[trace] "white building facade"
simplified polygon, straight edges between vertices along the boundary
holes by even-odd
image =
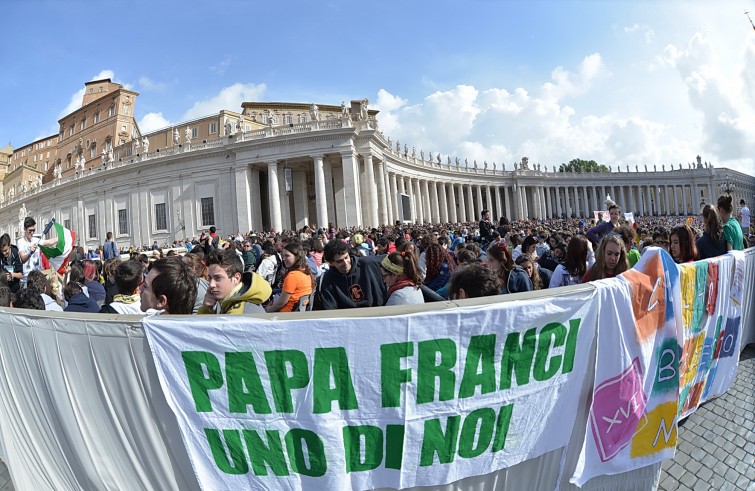
[[[422,223],[476,221],[483,209],[491,210],[494,219],[505,216],[511,219],[569,217],[592,217],[592,211],[606,208],[603,203],[608,195],[626,211],[634,211],[636,215],[663,215],[698,214],[703,203],[713,203],[726,187],[738,202],[743,197],[750,207],[755,196],[755,177],[699,162],[666,168],[627,167],[599,173],[565,173],[528,164],[526,159],[510,168],[476,163],[466,165],[455,158],[425,155],[389,139],[379,131],[375,112],[354,102],[340,114],[319,119],[316,108],[306,122],[266,121],[267,125],[259,129],[231,128],[217,138],[179,144],[136,153],[117,148],[110,162],[77,171],[74,175],[61,176],[0,203],[0,225],[14,237],[20,235],[23,216],[34,216],[41,228],[52,217],[76,232],[79,245],[95,248],[104,242],[106,232],[112,232],[118,245],[162,243],[197,236],[213,225],[221,235],[250,231],[299,229],[305,226],[372,227],[401,220]]]

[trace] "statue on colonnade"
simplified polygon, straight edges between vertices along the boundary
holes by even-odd
[[[224,121],[224,123],[225,135],[228,136],[232,134],[232,125],[229,119],[226,117]]]
[[[185,130],[185,142],[186,144],[190,144],[192,139],[192,132],[190,127],[189,129],[188,125]]]
[[[147,154],[149,150],[149,140],[147,136],[144,136],[142,140],[142,146],[144,150],[144,153]]]
[[[529,160],[528,157],[522,157],[521,165],[521,169],[525,170],[529,170],[528,163]]]
[[[369,102],[367,98],[366,98],[361,101],[360,106],[360,119],[366,121],[368,118],[368,104]]]
[[[312,104],[309,111],[311,120],[317,122],[319,121],[319,109],[317,105],[316,104]]]
[[[241,117],[240,116],[237,120],[236,125],[236,132],[238,133],[242,133],[243,131],[243,121]]]

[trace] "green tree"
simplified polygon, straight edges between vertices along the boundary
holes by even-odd
[[[569,163],[562,163],[559,168],[559,172],[575,172],[579,173],[588,172],[607,172],[610,170],[605,165],[599,164],[593,160],[572,159]]]

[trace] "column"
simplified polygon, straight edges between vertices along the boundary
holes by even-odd
[[[566,186],[565,189],[565,200],[567,219],[572,217],[572,213],[571,189],[571,186]]]
[[[526,196],[524,192],[524,186],[520,184],[517,188],[517,197],[516,201],[517,207],[517,219],[526,219],[526,213],[525,209],[526,201]]]
[[[445,183],[438,183],[437,181],[433,181],[433,186],[437,202],[438,211],[441,223],[449,223],[449,217],[448,210],[449,210],[446,191],[446,187]]]
[[[366,180],[365,187],[368,200],[365,200],[369,209],[366,214],[363,211],[363,217],[364,225],[368,227],[375,227],[379,225],[378,214],[378,205],[377,192],[375,182],[374,162],[371,153],[367,153],[362,155],[364,163],[364,172],[366,176]]]
[[[549,187],[545,187],[545,196],[546,204],[545,202],[546,210],[545,218],[553,218],[553,210],[551,192],[551,188]]]
[[[391,172],[390,177],[390,181],[392,200],[391,198],[392,210],[391,224],[395,223],[396,220],[399,220],[400,216],[399,210],[400,202],[399,204],[397,181],[396,174]]]
[[[486,200],[487,208],[491,213],[491,217],[494,217],[493,203],[491,187],[489,184],[486,187]],[[493,222],[497,222],[497,218],[493,218]]]
[[[497,212],[496,223],[500,218],[500,217],[504,216],[503,207],[502,209],[501,193],[502,189],[496,185],[493,189],[494,189],[495,194],[496,214]]]
[[[590,186],[590,195],[591,199],[590,202],[590,206],[588,209],[588,218],[592,218],[593,217],[593,213],[592,212],[599,209],[597,205],[597,196],[596,187],[594,186]]]
[[[432,223],[437,221],[437,216],[433,215],[432,211],[431,200],[429,189],[428,181],[424,179],[421,182],[422,193],[423,199],[423,208],[425,211],[425,216],[427,221]]]
[[[502,188],[504,204],[506,215],[505,215],[509,220],[513,219],[512,211],[511,206],[512,199],[510,195],[510,187],[506,186]]]
[[[291,216],[290,196],[289,191],[286,190],[286,168],[284,165],[283,172],[278,174],[278,180],[280,201],[281,219],[282,228],[288,230],[292,229]]]
[[[328,228],[328,213],[325,181],[323,155],[318,155],[314,157],[314,170],[316,201],[317,225],[320,227]]]
[[[588,200],[587,189],[585,186],[582,186],[582,201],[583,199],[582,208],[582,217],[588,217],[590,216]]]
[[[292,173],[293,188],[294,214],[295,225],[291,228],[298,230],[305,226],[309,225],[308,212],[308,203],[306,183],[306,174],[302,171],[297,171]]]
[[[467,184],[468,211],[467,216],[467,222],[471,222],[475,221],[475,217],[479,214],[479,210],[475,213],[473,192],[471,184]]]
[[[252,230],[251,202],[250,175],[250,171],[249,166],[245,165],[235,169],[235,192],[236,196],[237,228],[239,232],[247,232]]]
[[[390,208],[386,191],[387,186],[386,181],[385,163],[382,159],[377,166],[378,172],[377,183],[377,187],[379,206],[378,214],[379,216],[379,225],[385,225],[390,223],[390,218],[389,216]]]
[[[682,213],[685,215],[689,214],[688,213],[688,208],[687,203],[688,205],[687,193],[686,184],[682,184]]]
[[[424,206],[422,202],[422,189],[419,182],[419,178],[413,179],[414,199],[415,205],[417,208],[417,220],[421,223],[425,223],[425,220],[427,217]]]
[[[452,183],[448,185],[448,204],[450,213],[449,218],[452,223],[458,223],[458,218],[456,202],[456,198],[455,185]],[[446,186],[444,183],[444,187]]]
[[[645,187],[646,190],[645,197],[647,213],[648,215],[652,215],[653,211],[653,206],[652,193],[651,186],[647,185]]]
[[[352,151],[341,154],[343,169],[343,199],[345,223],[339,227],[351,227],[361,225],[361,207],[359,201],[359,185],[358,162]]]
[[[459,208],[459,221],[464,222],[468,221],[467,218],[463,184],[458,184]]]
[[[665,209],[664,211],[666,215],[670,215],[671,213],[671,202],[669,194],[669,186],[665,184],[664,189],[665,205]],[[673,186],[671,189],[673,190]]]
[[[479,221],[481,218],[481,213],[484,207],[482,196],[482,185],[476,185],[476,201],[477,205],[476,210],[476,214],[473,218],[474,221]]]
[[[557,216],[560,219],[562,216],[562,212],[560,192],[560,188],[561,187],[557,186],[554,188],[555,192],[555,197]]]
[[[260,170],[255,168],[250,171],[250,188],[253,195],[258,197],[250,202],[252,221],[251,230],[259,231],[263,230],[263,226],[261,206],[261,200],[258,198],[260,194]]]
[[[277,162],[275,161],[267,162],[268,178],[268,193],[270,209],[270,222],[271,226],[276,232],[280,232],[283,228],[282,224],[281,207],[279,189]]]
[[[342,172],[338,172],[334,176],[333,172],[332,159],[336,157],[330,157],[324,160],[324,171],[325,183],[326,207],[329,211],[328,216],[328,223],[323,225],[325,227],[329,227],[330,223],[336,224],[338,220],[337,212],[336,197],[334,189],[334,183],[337,174],[341,182],[340,186],[343,187],[342,178]]]

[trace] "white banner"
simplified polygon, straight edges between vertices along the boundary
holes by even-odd
[[[205,489],[344,489],[399,488],[444,484],[508,467],[567,445],[574,425],[583,379],[592,368],[589,356],[598,317],[595,290],[536,300],[391,317],[351,319],[320,319],[273,321],[238,317],[146,318],[144,324],[166,397],[175,414],[199,484]]]

